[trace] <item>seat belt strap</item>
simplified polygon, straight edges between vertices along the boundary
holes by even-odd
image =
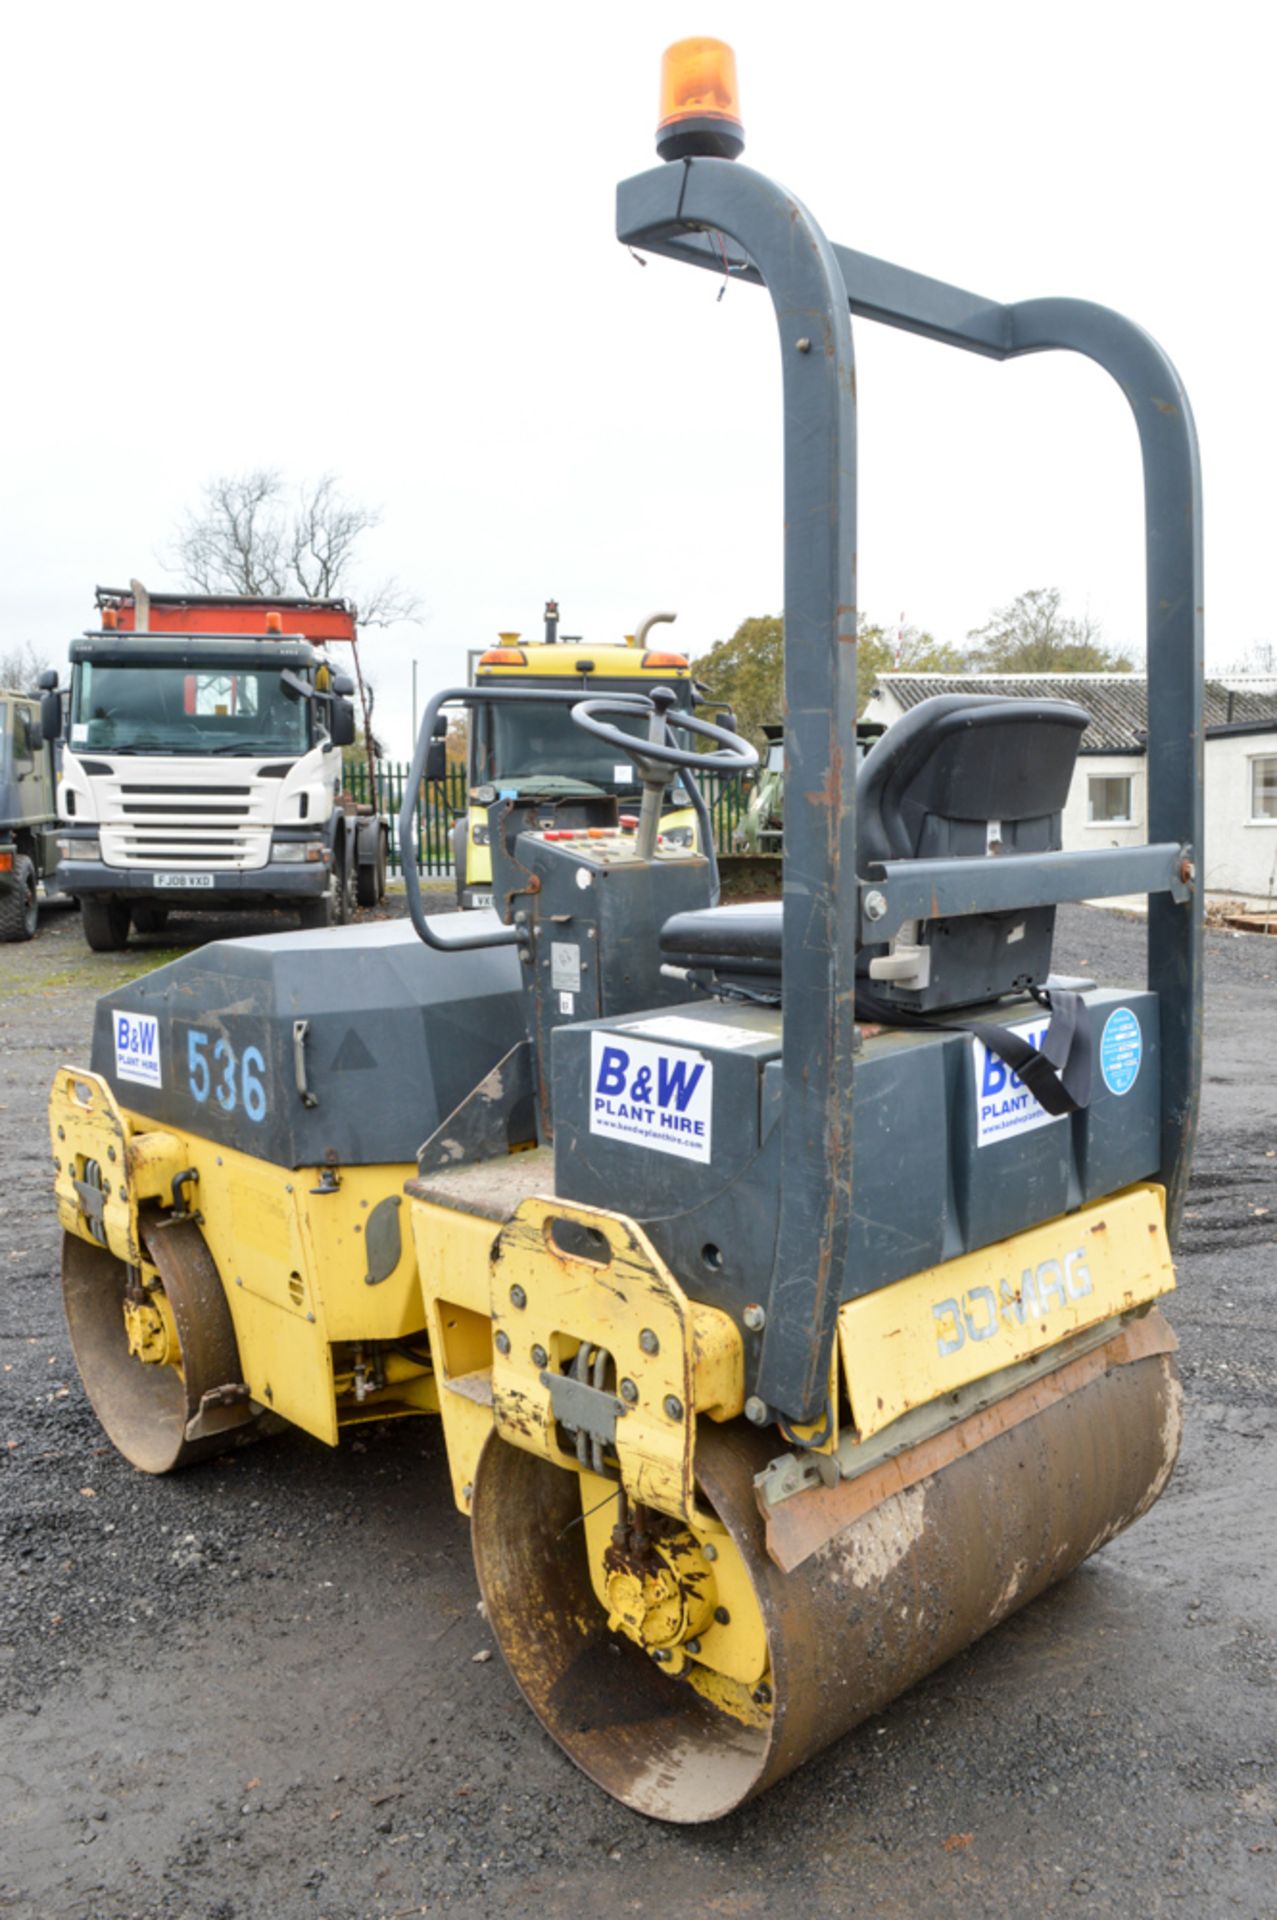
[[[989,1051],[1008,1065],[1047,1113],[1056,1117],[1086,1108],[1090,1101],[1092,1082],[1092,1051],[1090,1022],[1083,996],[1069,989],[1031,989],[1034,998],[1050,1013],[1050,1021],[1040,1049],[1025,1037],[998,1023],[985,1021],[940,1021],[909,1013],[862,991],[857,996],[857,1014],[880,1025],[966,1033],[980,1040]]]

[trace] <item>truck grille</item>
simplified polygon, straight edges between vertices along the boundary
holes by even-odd
[[[137,867],[254,869],[265,865],[269,857],[273,805],[279,789],[260,790],[240,779],[228,781],[218,770],[186,768],[166,771],[166,778],[147,780],[123,774],[101,784],[101,845],[104,864],[124,868]]]

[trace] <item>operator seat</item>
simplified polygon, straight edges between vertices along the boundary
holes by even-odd
[[[857,869],[867,879],[874,864],[920,859],[981,858],[1059,850],[1061,819],[1088,713],[1072,703],[975,694],[948,694],[923,701],[895,722],[869,750],[857,771]],[[890,942],[862,948],[857,968],[873,1001],[917,1013],[985,1002],[1044,983],[1049,973],[1055,909],[1048,906],[909,924]],[[712,908],[675,915],[663,926],[659,942],[665,964],[685,968],[696,985],[774,1002],[782,998],[782,901]]]

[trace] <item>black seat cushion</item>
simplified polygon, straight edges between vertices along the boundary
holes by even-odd
[[[778,900],[691,910],[674,915],[664,923],[660,935],[660,950],[666,961],[698,971],[757,975],[778,978],[781,970],[783,906]]]

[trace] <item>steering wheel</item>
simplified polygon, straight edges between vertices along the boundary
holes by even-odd
[[[718,775],[748,772],[758,766],[759,754],[746,740],[719,726],[682,711],[673,711],[677,697],[669,688],[657,687],[648,696],[590,699],[575,703],[569,710],[572,721],[587,732],[623,753],[627,760],[641,764],[646,761],[674,768],[686,768]],[[694,752],[665,741],[649,741],[635,736],[597,717],[608,713],[632,715],[658,712],[666,725],[691,735],[702,735],[720,743],[724,750],[714,754]]]

